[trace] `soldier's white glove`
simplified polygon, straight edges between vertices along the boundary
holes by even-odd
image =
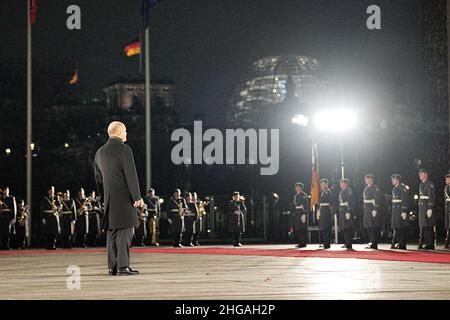
[[[375,218],[377,214],[377,211],[375,210],[373,210],[372,213],[373,218]]]
[[[403,212],[401,214],[401,218],[404,220],[406,220],[407,216],[407,213]]]
[[[12,219],[10,223],[10,225],[12,225],[16,223],[16,219]]]
[[[428,209],[426,215],[427,213],[427,217],[430,218],[431,218],[432,214],[432,209]]]
[[[306,222],[306,215],[305,214],[301,216],[301,221],[304,225]]]
[[[45,226],[46,223],[46,219],[42,219],[42,222]]]
[[[320,220],[320,210],[318,210],[316,216],[317,220]]]
[[[350,220],[351,216],[351,214],[350,213],[346,213],[345,216],[346,220]]]

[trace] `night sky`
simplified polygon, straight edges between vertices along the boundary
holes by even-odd
[[[420,83],[422,75],[422,1],[414,0],[380,1],[345,0],[252,0],[163,0],[152,12],[151,36],[152,40],[152,73],[155,78],[172,78],[177,86],[178,107],[190,113],[202,112],[207,114],[210,120],[222,120],[234,89],[243,78],[252,62],[259,57],[276,54],[298,54],[312,56],[321,60],[326,70],[346,94],[362,100],[378,99],[381,95],[388,97],[399,84],[411,103],[419,103],[421,98]],[[141,32],[140,0],[38,0],[38,18],[33,30],[34,60],[40,67],[57,69],[69,76],[77,63],[79,67],[80,88],[90,95],[101,95],[101,89],[109,80],[121,76],[137,76],[139,59],[126,57],[123,52],[124,45]],[[1,0],[0,5],[0,62],[24,64],[26,55],[26,0]],[[365,26],[367,6],[376,3],[382,8],[382,31],[369,31]],[[82,31],[70,31],[66,29],[66,7],[72,4],[80,5],[82,12]]]

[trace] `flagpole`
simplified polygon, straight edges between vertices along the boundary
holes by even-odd
[[[150,69],[150,28],[148,23],[145,30],[145,76],[146,98],[146,110],[145,114],[146,120],[146,191],[152,187],[152,174],[151,170],[152,166],[151,151],[151,92]]]
[[[30,213],[32,213],[32,152],[31,148],[32,140],[32,39],[31,16],[31,5],[29,0],[25,0],[27,1],[27,140],[26,151],[27,149],[26,158],[26,197],[27,205],[29,205]],[[31,244],[31,236],[27,239],[29,247]],[[29,234],[31,235],[31,224],[29,227]]]

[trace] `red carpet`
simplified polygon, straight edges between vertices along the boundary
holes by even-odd
[[[309,258],[346,258],[376,260],[413,262],[440,263],[446,263],[450,264],[450,253],[436,252],[420,252],[414,251],[402,252],[386,250],[370,251],[310,250],[288,249],[240,248],[207,247],[187,248],[181,248],[161,247],[159,248],[133,248],[131,252],[139,253],[194,254],[224,255],[245,256],[259,256],[282,257]],[[47,254],[70,253],[82,253],[107,252],[104,248],[100,249],[83,249],[61,250],[50,251],[44,250],[5,251],[0,251],[0,255],[31,254]]]

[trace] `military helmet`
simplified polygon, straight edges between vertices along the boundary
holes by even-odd
[[[304,184],[300,182],[298,182],[294,184],[296,185],[294,186],[298,186],[302,188],[303,189],[304,188]]]

